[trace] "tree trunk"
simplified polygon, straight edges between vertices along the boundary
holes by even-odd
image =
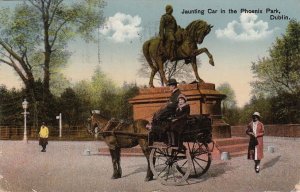
[[[27,81],[25,83],[24,81],[26,88],[27,92],[32,103],[33,107],[33,125],[35,129],[38,127],[38,113],[37,102],[35,92],[35,83],[34,78],[32,74],[27,75],[29,76]]]
[[[50,68],[49,70],[50,63],[49,65],[50,61],[50,53],[47,53],[46,51],[45,55],[44,70],[43,90],[43,101],[47,101],[47,99],[50,94]]]
[[[44,72],[43,91],[43,102],[47,101],[48,97],[49,99],[50,91],[50,64],[52,49],[49,40],[49,26],[50,28],[49,19],[49,13],[45,5],[43,4],[46,2],[42,2],[44,10],[42,11],[43,19],[44,37]]]

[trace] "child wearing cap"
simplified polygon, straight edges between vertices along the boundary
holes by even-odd
[[[178,99],[178,104],[176,110],[175,117],[172,121],[171,127],[169,132],[168,133],[168,140],[170,145],[173,146],[177,146],[182,144],[181,140],[180,135],[183,131],[186,126],[186,122],[188,117],[190,114],[190,107],[188,103],[187,104],[187,99],[185,95],[181,94],[180,94],[177,99]]]

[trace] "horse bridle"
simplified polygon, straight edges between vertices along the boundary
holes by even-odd
[[[95,122],[97,126],[97,133],[95,130],[95,134],[97,134],[101,132],[101,130],[102,130],[106,127],[109,122],[108,120],[105,124],[102,124],[104,125],[100,127],[100,128],[99,130],[99,125],[101,125],[101,122],[96,118],[92,116],[91,119],[92,117]],[[100,118],[101,116],[104,120],[105,118],[100,115]],[[95,126],[90,126],[93,127]],[[91,120],[92,122],[92,119]]]

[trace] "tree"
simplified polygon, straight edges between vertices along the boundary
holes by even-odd
[[[68,88],[69,87],[71,87],[71,82],[61,73],[54,73],[53,75],[52,73],[52,78],[50,90],[52,94],[58,97],[64,92],[64,90]]]
[[[129,119],[133,120],[133,112],[132,105],[127,101],[131,98],[137,95],[139,90],[136,84],[124,82],[122,87],[119,89],[118,94],[116,105],[117,110],[115,116],[118,118],[125,119]]]
[[[80,81],[74,86],[74,90],[76,94],[83,104],[82,114],[83,119],[86,119],[89,115],[88,111],[95,109],[100,110],[101,114],[109,118],[114,117],[120,119],[132,119],[132,106],[128,103],[128,99],[134,97],[138,92],[138,88],[136,84],[132,84],[124,82],[123,87],[117,87],[112,80],[108,78],[98,65],[92,77],[91,81]]]
[[[276,97],[272,97],[270,100],[271,105],[270,107],[272,112],[273,120],[274,123],[300,123],[300,95],[299,93],[294,95],[295,94],[285,93],[281,93]]]
[[[237,107],[236,104],[236,98],[234,90],[232,88],[229,83],[225,82],[227,83],[223,83],[218,86],[217,89],[219,92],[226,95],[226,97],[222,102],[222,106],[223,110],[235,108]]]
[[[91,89],[91,84],[89,81],[83,80],[77,83],[73,86],[73,90],[74,90],[79,99],[82,104],[80,108],[81,114],[79,115],[81,115],[80,119],[84,122],[90,115],[90,110],[91,110],[95,109],[92,104],[92,97],[93,97]]]
[[[47,100],[50,93],[50,86],[51,74],[65,63],[70,54],[66,48],[69,41],[77,37],[82,37],[85,41],[94,40],[94,32],[104,21],[102,10],[105,4],[102,0],[83,0],[70,3],[65,0],[29,0],[17,5],[13,11],[9,9],[2,9],[0,15],[0,64],[5,64],[13,68],[23,82],[31,97],[34,103],[36,103],[36,96],[34,93],[36,77],[34,71],[42,71],[43,77],[43,103]]]
[[[291,20],[288,25],[285,34],[278,38],[269,50],[269,57],[265,57],[252,64],[252,71],[257,79],[250,84],[253,88],[252,94],[260,94],[266,97],[281,101],[282,101],[280,105],[276,105],[279,103],[271,103],[274,109],[276,109],[278,113],[274,110],[274,115],[281,119],[290,119],[290,122],[300,122],[300,118],[296,116],[300,111],[299,107],[300,83],[300,23],[294,20]],[[288,100],[293,100],[293,102],[285,102],[288,94]],[[290,115],[294,116],[288,118],[283,116],[290,116]]]
[[[240,113],[240,117],[239,122],[241,124],[245,124],[249,123],[252,119],[251,120],[252,115],[255,111],[259,112],[261,114],[262,120],[265,124],[272,124],[274,121],[273,111],[271,109],[271,102],[270,98],[266,98],[262,95],[257,96],[253,95],[249,103],[244,106]]]
[[[286,32],[282,37],[276,39],[276,41],[270,49],[269,52],[270,56],[265,58],[260,59],[252,64],[252,70],[257,80],[251,83],[256,93],[267,92],[268,95],[278,94],[282,92],[285,92],[293,94],[297,93],[299,91],[300,83],[300,23],[293,20],[289,22]]]
[[[60,100],[60,106],[63,117],[67,122],[70,129],[72,125],[73,126],[77,125],[80,120],[80,117],[81,111],[80,111],[82,103],[81,104],[80,100],[73,89],[71,88],[67,88],[62,94]]]
[[[217,90],[221,93],[226,95],[226,97],[222,102],[222,106],[221,104],[222,109],[222,113],[225,121],[231,125],[235,125],[238,124],[239,120],[239,110],[236,104],[236,98],[234,90],[231,87],[229,83],[221,83],[217,88]]]
[[[23,116],[21,114],[22,110],[23,111],[21,103],[23,102],[23,98],[24,92],[14,89],[9,90],[3,85],[1,85],[0,88],[0,124],[3,125],[22,125],[23,120]]]

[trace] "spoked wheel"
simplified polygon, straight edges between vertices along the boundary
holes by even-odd
[[[151,170],[153,173],[155,178],[157,178],[162,184],[167,185],[178,185],[187,180],[189,176],[191,169],[192,162],[190,154],[188,150],[183,151],[185,152],[180,152],[177,150],[170,148],[154,148],[151,150],[150,159],[150,166]]]
[[[191,171],[190,173],[190,177],[194,177],[192,178],[198,177],[206,173],[209,168],[211,164],[211,153],[206,143],[201,143],[197,141],[194,141],[196,142],[186,144],[191,157],[192,163]]]

